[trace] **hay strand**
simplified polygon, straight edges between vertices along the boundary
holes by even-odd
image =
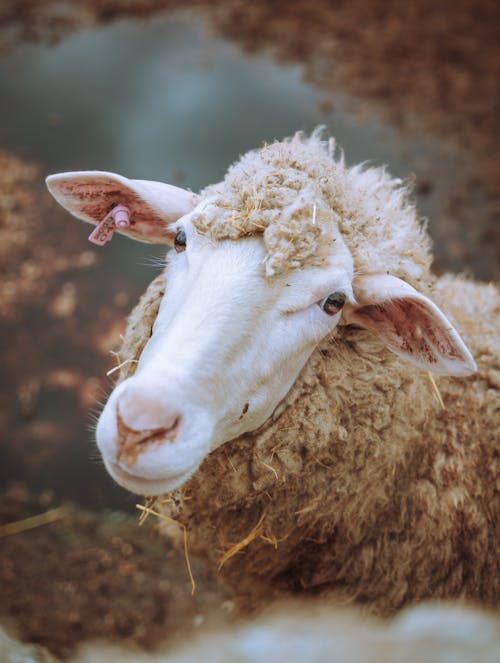
[[[164,521],[178,526],[182,528],[183,534],[184,551],[187,569],[191,584],[191,595],[194,595],[196,588],[196,584],[193,575],[189,557],[187,535],[187,529],[184,524],[157,511],[150,507],[147,501],[146,505],[136,504],[136,508],[142,512],[141,517],[143,513],[147,514],[142,521],[143,523],[148,515],[153,515]],[[153,505],[157,500],[153,499]],[[139,522],[141,523],[141,518]]]
[[[316,497],[307,505],[304,507],[294,512],[295,515],[299,515],[310,512],[318,507],[318,503],[321,499],[320,497]]]
[[[139,360],[129,358],[125,360],[119,364],[108,371],[106,372],[106,376],[110,376],[118,370],[122,368],[124,366],[129,363],[137,363],[138,361]]]
[[[139,526],[142,526],[150,514],[155,512],[153,510],[157,507],[158,503],[158,497],[147,497],[144,505],[146,508],[142,510],[139,518]]]
[[[267,463],[263,461],[261,461],[262,465],[267,469],[272,472],[275,476],[277,481],[279,481],[279,476],[277,471],[274,467]]]
[[[446,409],[443,399],[439,390],[436,382],[432,373],[428,371],[427,374],[431,383],[434,392],[442,410]]]
[[[66,507],[57,507],[41,514],[6,524],[0,526],[0,538],[10,536],[48,524],[52,523],[63,518],[67,514],[68,508]]]
[[[247,536],[239,542],[234,545],[221,556],[218,561],[218,570],[220,571],[224,564],[231,558],[237,554],[250,544],[253,540],[262,535],[264,530],[263,523],[265,512],[259,517],[259,521]]]

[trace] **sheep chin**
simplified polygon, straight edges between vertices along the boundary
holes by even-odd
[[[139,495],[148,497],[162,495],[173,491],[181,487],[194,473],[199,465],[180,473],[170,475],[160,479],[158,478],[153,479],[125,470],[117,463],[104,458],[104,463],[107,470],[116,483],[130,492]]]

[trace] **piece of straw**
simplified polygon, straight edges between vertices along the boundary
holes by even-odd
[[[437,399],[440,405],[442,410],[446,410],[445,405],[435,380],[431,372],[428,371],[427,373]]]
[[[253,540],[262,535],[264,530],[263,523],[265,513],[262,514],[258,522],[248,535],[242,540],[234,545],[221,556],[218,562],[218,570],[220,571],[223,565],[231,558],[250,544]]]
[[[41,514],[6,524],[0,526],[0,538],[1,538],[13,535],[51,523],[61,519],[65,516],[68,510],[66,506],[55,508]]]
[[[260,537],[262,541],[263,541],[271,545],[277,550],[279,541],[274,535],[268,536],[262,534]],[[280,539],[283,540],[285,539]]]
[[[106,372],[106,375],[109,376],[111,375],[118,370],[128,363],[136,363],[139,361],[134,359],[129,358],[125,360],[113,368]]]
[[[273,472],[277,480],[279,481],[279,476],[275,468],[269,464],[263,461],[261,461],[262,465],[267,469],[272,472]]]
[[[142,511],[142,512],[139,518],[139,526],[142,526],[152,511],[157,506],[158,502],[158,497],[147,497],[145,504],[146,509]]]
[[[236,468],[233,463],[230,457],[226,455],[226,459],[234,472],[235,473],[237,474],[237,472]]]
[[[196,584],[193,576],[188,552],[187,529],[184,524],[154,510],[150,507],[146,505],[136,504],[136,508],[140,510],[143,514],[145,512],[149,515],[153,515],[162,520],[176,525],[182,528],[183,532],[184,548],[187,569],[191,584],[191,594],[194,595],[196,587]]]
[[[307,513],[313,510],[318,507],[318,502],[321,498],[320,497],[316,497],[306,506],[294,512],[294,515],[300,515],[306,513]]]

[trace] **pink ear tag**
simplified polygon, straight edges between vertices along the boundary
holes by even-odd
[[[121,230],[130,226],[130,211],[125,205],[119,204],[112,209],[98,224],[88,238],[89,241],[97,245],[102,246],[111,240],[114,232],[116,229]]]

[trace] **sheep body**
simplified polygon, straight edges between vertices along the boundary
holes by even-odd
[[[272,592],[332,590],[344,600],[369,604],[374,612],[386,614],[410,602],[430,597],[445,598],[464,596],[493,605],[499,600],[498,524],[500,520],[499,476],[500,372],[500,344],[496,325],[500,309],[500,297],[494,285],[479,285],[455,276],[444,276],[436,282],[434,298],[455,320],[478,361],[478,372],[467,379],[439,378],[438,385],[446,409],[440,407],[427,375],[387,351],[370,332],[343,326],[335,337],[325,339],[317,348],[284,402],[265,426],[212,452],[189,482],[158,507],[188,528],[190,550],[218,565],[225,552],[259,528],[248,547],[224,563],[221,572],[243,597],[271,596]],[[163,287],[161,277],[153,283],[133,313],[121,352],[129,357],[138,355],[154,319]]]
[[[329,204],[359,272],[383,268],[428,292],[455,324],[478,362],[478,373],[465,379],[439,378],[438,385],[446,409],[441,409],[428,375],[393,355],[368,331],[343,325],[318,345],[293,387],[269,421],[256,432],[246,434],[213,451],[190,481],[157,507],[188,529],[190,550],[222,567],[221,572],[247,600],[285,591],[333,591],[344,600],[366,603],[372,611],[385,615],[417,599],[465,596],[494,605],[500,597],[498,545],[500,506],[498,483],[500,404],[500,341],[497,326],[500,296],[494,285],[481,285],[453,275],[436,279],[430,272],[429,241],[404,190],[381,169],[346,169],[343,162],[334,162],[317,136],[305,140],[299,137],[246,156],[230,170],[224,183],[206,189],[207,204],[195,224],[200,232],[210,232],[215,239],[232,238],[263,232],[268,251],[267,270],[272,276],[289,260],[292,268],[301,268],[296,246],[283,250],[283,240],[300,232],[294,213],[286,214],[281,227],[276,211],[281,204],[296,209],[288,196],[290,189],[299,201],[307,241],[299,244],[299,255],[311,257],[318,248],[318,237],[311,225],[319,218],[324,227]],[[163,276],[154,281],[131,316],[120,356],[124,359],[137,358],[150,335],[164,289]],[[270,207],[264,229],[255,227],[263,207],[271,170],[264,168],[266,163],[291,173],[272,186],[286,190]],[[326,206],[315,219],[304,206],[312,202]],[[120,380],[133,374],[135,364],[129,361],[122,370]],[[238,555],[228,553],[237,542],[244,542]],[[246,205],[246,214],[235,223],[235,215]],[[330,176],[315,183],[324,170]]]

